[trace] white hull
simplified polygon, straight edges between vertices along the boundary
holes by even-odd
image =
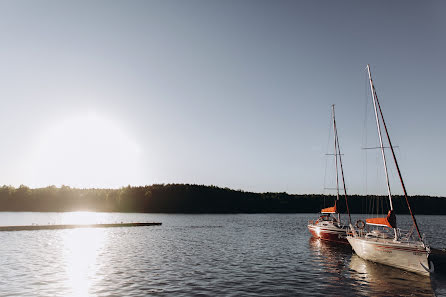
[[[428,261],[428,253],[425,247],[419,242],[407,242],[393,241],[393,239],[368,238],[356,236],[347,236],[347,239],[357,255],[364,259],[383,264],[395,267],[409,271],[428,276],[429,272],[426,270],[429,266]]]

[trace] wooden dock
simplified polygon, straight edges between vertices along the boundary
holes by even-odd
[[[14,226],[0,226],[0,231],[25,231],[46,230],[69,229],[82,228],[99,228],[122,227],[132,227],[153,226],[157,226],[162,225],[162,223],[156,222],[147,222],[145,223],[123,223],[101,224],[75,224],[53,225],[26,225],[20,226],[22,225]]]

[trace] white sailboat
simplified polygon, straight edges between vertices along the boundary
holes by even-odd
[[[348,215],[349,223],[350,224],[351,220],[347,200],[347,193],[346,189],[341,154],[336,124],[334,104],[332,106],[332,120],[333,126],[334,148],[333,156],[335,157],[336,193],[336,198],[334,206],[322,209],[320,217],[316,220],[310,220],[307,226],[309,231],[313,237],[324,240],[346,244],[349,244],[346,238],[349,227],[349,224],[344,224],[341,220],[339,209],[340,193],[339,170],[342,178],[343,188],[345,203]]]
[[[372,96],[381,154],[383,162],[390,208],[386,217],[380,218],[372,218],[366,219],[366,223],[361,221],[357,222],[355,227],[350,224],[351,232],[347,237],[347,239],[358,256],[364,259],[425,275],[429,275],[429,272],[433,271],[433,266],[428,259],[430,250],[419,230],[416,220],[409,203],[407,193],[390,138],[372,79],[369,64],[367,68]],[[381,127],[384,127],[387,143],[392,155],[399,177],[407,204],[410,213],[413,221],[412,231],[405,232],[397,228],[397,223],[392,201],[392,197],[388,175],[386,155],[385,153],[381,131]],[[373,226],[375,230],[367,231],[364,229],[365,224]]]

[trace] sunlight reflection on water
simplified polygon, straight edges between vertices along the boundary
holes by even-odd
[[[71,230],[67,230],[62,234],[63,250],[63,256],[65,268],[67,276],[66,286],[71,293],[69,296],[75,297],[86,296],[95,296],[90,293],[93,280],[98,272],[97,258],[107,239],[107,234],[105,229],[75,229]]]

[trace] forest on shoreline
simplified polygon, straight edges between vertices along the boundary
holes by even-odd
[[[213,186],[182,184],[156,184],[148,186],[129,186],[118,189],[79,189],[66,186],[57,187],[53,186],[33,189],[23,185],[17,188],[10,186],[1,186],[0,191],[0,211],[28,211],[51,212],[81,211],[118,212],[167,213],[318,213],[322,207],[333,206],[334,196],[318,194],[312,194],[262,193],[256,193]],[[411,196],[410,201],[412,209],[416,214],[446,215],[446,198],[442,197],[420,196]],[[350,212],[359,214],[368,212],[376,205],[381,205],[387,203],[387,197],[350,195],[348,201]],[[394,195],[394,206],[396,213],[407,215],[408,211],[404,197]],[[339,206],[345,210],[345,204],[342,197]]]

